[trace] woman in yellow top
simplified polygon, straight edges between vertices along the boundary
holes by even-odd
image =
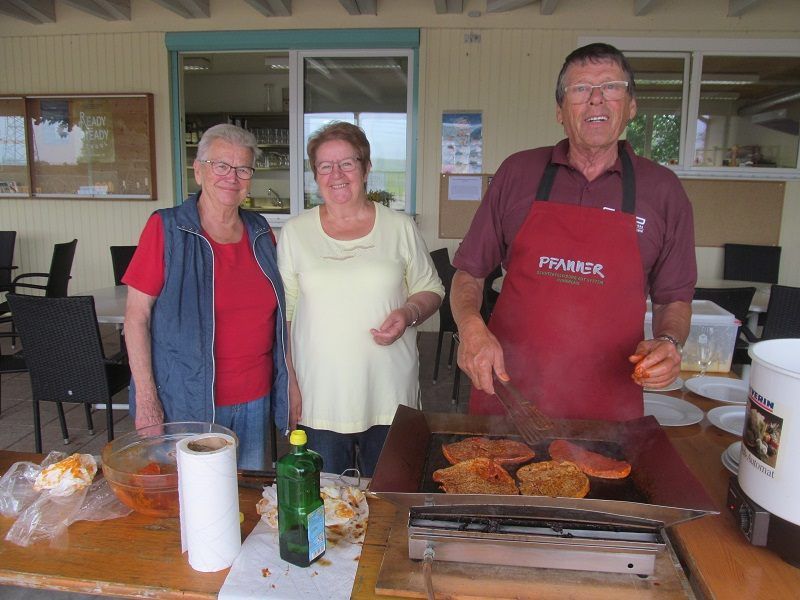
[[[398,404],[416,406],[419,390],[416,326],[436,312],[445,293],[421,236],[411,218],[367,199],[366,182],[371,167],[369,143],[363,131],[354,125],[337,121],[322,128],[310,138],[306,152],[324,203],[287,222],[279,238],[278,263],[285,286],[292,356],[297,385],[290,388],[290,419],[308,433],[308,447],[322,453],[325,471],[337,473],[357,466],[364,476],[371,476]]]

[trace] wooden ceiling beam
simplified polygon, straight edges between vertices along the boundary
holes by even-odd
[[[245,0],[245,2],[267,17],[286,16],[291,16],[292,12],[291,0]]]
[[[362,15],[377,15],[377,0],[339,0],[340,3],[347,11],[351,15],[357,16]]]
[[[55,13],[54,0],[0,0],[0,14],[35,24],[51,23],[55,22]]]
[[[434,6],[437,14],[461,14],[463,11],[463,0],[434,0]]]
[[[634,0],[634,16],[644,16],[650,11],[654,4],[656,4],[657,0]]]
[[[62,0],[63,3],[67,5],[96,17],[109,21],[124,20],[130,20],[131,16],[131,4],[130,0]]]
[[[209,0],[151,0],[155,3],[187,19],[202,18],[210,18]]]
[[[755,5],[762,1],[760,0],[729,0],[729,8],[727,16],[730,17],[736,17],[741,16],[744,12],[748,10]]]
[[[534,3],[535,0],[487,0],[486,5],[486,13],[508,12]]]

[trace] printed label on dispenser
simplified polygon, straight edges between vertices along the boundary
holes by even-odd
[[[743,442],[750,454],[747,458],[759,471],[774,479],[774,472],[777,462],[781,437],[784,426],[784,419],[774,413],[774,403],[751,388],[748,400],[745,428],[743,438]],[[764,465],[759,465],[756,460]]]
[[[313,561],[317,557],[324,553],[326,548],[324,504],[308,515],[308,525],[307,525],[309,549],[309,561]]]

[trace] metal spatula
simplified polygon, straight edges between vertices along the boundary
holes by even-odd
[[[495,393],[500,400],[512,422],[527,444],[535,444],[547,438],[545,431],[553,428],[553,422],[534,405],[510,382],[503,381],[495,377]]]

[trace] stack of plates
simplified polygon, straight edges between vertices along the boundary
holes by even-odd
[[[738,441],[731,444],[721,455],[721,460],[724,467],[729,470],[732,474],[737,475],[738,473],[739,463],[741,451],[741,441]]]

